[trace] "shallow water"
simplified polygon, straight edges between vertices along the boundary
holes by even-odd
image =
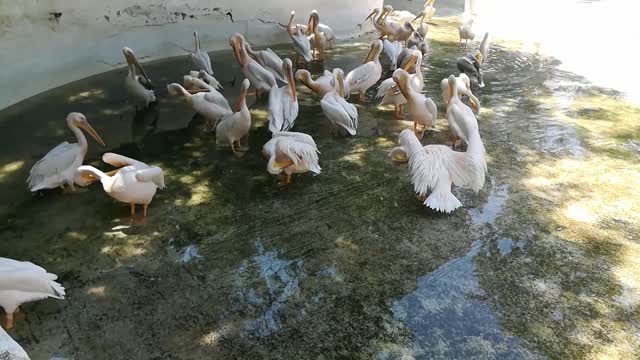
[[[267,171],[260,147],[268,138],[265,101],[249,98],[254,122],[245,155],[237,156],[215,146],[214,136],[204,130],[204,123],[178,99],[167,97],[165,83],[178,82],[189,68],[185,57],[145,64],[160,99],[158,105],[137,114],[125,103],[122,68],[46,92],[0,112],[0,214],[0,255],[33,261],[58,274],[69,295],[66,301],[44,301],[24,306],[26,316],[11,333],[35,359],[52,357],[129,359],[274,358],[508,358],[519,359],[603,357],[608,354],[638,355],[638,286],[617,275],[637,273],[620,254],[627,254],[640,223],[632,214],[633,204],[623,214],[603,205],[586,209],[577,205],[595,191],[609,197],[601,183],[585,183],[585,175],[565,179],[566,173],[613,173],[625,167],[629,184],[637,180],[636,165],[624,154],[596,147],[589,127],[568,120],[572,113],[593,114],[576,105],[585,96],[598,96],[619,106],[616,94],[593,87],[582,77],[557,70],[557,61],[517,51],[505,44],[493,45],[486,66],[479,122],[489,161],[489,178],[480,194],[454,189],[465,206],[449,216],[432,212],[415,201],[405,167],[392,164],[387,157],[400,131],[412,124],[393,120],[390,109],[375,108],[376,99],[359,106],[360,124],[356,138],[334,137],[321,112],[318,98],[300,86],[300,112],[295,129],[314,136],[321,152],[322,175],[295,175],[293,185],[283,188]],[[57,143],[72,138],[63,119],[69,111],[83,112],[109,146],[103,149],[91,140],[86,162],[105,169],[98,156],[108,149],[164,168],[168,190],[157,193],[146,220],[129,221],[128,206],[112,201],[97,185],[73,195],[54,190],[31,196],[23,184],[33,163]],[[455,58],[465,53],[464,46],[448,40],[454,29],[448,21],[435,23],[430,56],[423,68],[426,94],[439,103],[439,81],[456,70]],[[365,58],[370,37],[342,43],[329,53],[325,68],[353,69]],[[236,100],[241,77],[230,52],[211,53],[214,70],[231,102]],[[423,143],[445,143],[449,137],[441,103],[437,131],[426,133]],[[283,56],[293,56],[289,45],[273,47]],[[586,212],[597,219],[587,223],[573,218]],[[593,228],[599,231],[597,240],[586,236]],[[615,151],[632,151],[614,142]],[[627,192],[625,196],[639,201],[640,195]],[[321,73],[322,65],[314,64],[313,73]],[[601,104],[595,113],[610,111]]]

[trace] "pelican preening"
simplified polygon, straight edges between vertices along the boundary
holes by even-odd
[[[245,45],[246,50],[259,64],[272,73],[276,80],[281,81],[279,82],[287,83],[286,73],[283,73],[283,61],[274,51],[269,48],[265,50],[260,50],[254,51],[251,47],[247,41]]]
[[[324,114],[335,127],[342,128],[351,135],[353,136],[357,133],[358,119],[358,114],[355,106],[347,102],[344,98],[345,95],[343,75],[343,71],[336,67],[333,72],[333,78],[332,82],[334,89],[325,94],[320,103]]]
[[[459,97],[466,96],[468,97],[471,105],[472,110],[477,113],[480,109],[480,102],[476,96],[471,92],[470,85],[470,79],[466,74],[462,73],[456,79],[457,89],[457,93]],[[448,106],[452,93],[450,89],[449,84],[448,78],[444,78],[441,82],[441,88],[442,96],[444,103]]]
[[[154,166],[150,166],[137,160],[113,153],[105,153],[102,157],[103,162],[109,164],[118,169],[105,173],[98,169],[92,166],[84,165],[77,168],[75,175],[75,180],[78,185],[83,186],[87,186],[98,180],[100,181],[105,192],[110,196],[118,201],[130,204],[130,210],[132,218],[135,214],[135,205],[143,205],[143,216],[147,217],[147,208],[155,195],[158,188],[163,189],[166,187],[164,181],[164,174],[161,168]]]
[[[363,104],[365,100],[365,92],[372,86],[377,83],[382,75],[382,68],[379,59],[383,46],[382,40],[374,40],[371,44],[370,51],[363,65],[361,65],[348,73],[345,79],[350,93],[358,92],[360,96],[360,100]]]
[[[195,45],[195,49],[193,53],[191,53],[191,59],[196,69],[204,71],[209,75],[213,75],[213,69],[212,71],[211,61],[207,52],[201,49],[201,45],[198,36],[198,32],[193,32]]]
[[[413,131],[415,132],[418,124],[423,125],[422,135],[426,131],[427,127],[434,127],[437,119],[437,106],[431,99],[414,90],[410,83],[411,79],[409,73],[402,69],[397,69],[393,75],[393,79],[406,99],[407,103],[409,120],[414,122]]]
[[[462,25],[458,28],[459,34],[459,41],[465,40],[465,47],[467,46],[468,42],[468,40],[474,40],[476,35],[472,29],[473,19],[469,19],[466,23]]]
[[[273,87],[269,95],[269,130],[273,133],[291,130],[298,115],[299,105],[297,99],[297,94],[295,82],[292,69],[292,61],[286,57],[282,63],[282,71],[286,76],[288,83],[281,88]]]
[[[402,105],[407,104],[407,99],[405,98],[392,77],[383,81],[378,88],[377,98],[383,97],[379,105],[380,106],[393,104],[395,109],[394,115],[397,119],[401,119],[403,114]],[[424,85],[424,81],[421,69],[422,53],[418,50],[413,50],[413,52],[403,69],[408,72],[413,68],[414,73],[410,75],[409,85],[415,92],[420,93]]]
[[[324,50],[329,47],[329,46],[326,34],[320,30],[319,26],[319,15],[317,10],[313,10],[310,15],[309,21],[307,29],[307,33],[309,37],[310,44],[313,51],[312,55],[314,59],[324,60]],[[317,52],[319,52],[319,56],[315,56]]]
[[[450,97],[447,107],[447,117],[452,137],[452,144],[455,149],[458,138],[468,144],[469,144],[469,134],[468,129],[473,128],[474,124],[477,129],[477,121],[472,110],[461,101],[458,92],[457,78],[453,75],[449,75],[448,82]]]
[[[313,60],[311,52],[311,45],[309,39],[303,32],[303,31],[294,24],[295,11],[291,11],[290,18],[289,22],[287,26],[287,31],[289,35],[292,40],[297,56],[296,63],[299,63],[299,58],[302,57],[305,62],[309,62]]]
[[[173,83],[167,86],[168,93],[173,96],[182,96],[187,102],[192,109],[204,117],[207,121],[211,128],[215,128],[217,122],[225,116],[233,112],[228,102],[225,97],[212,87],[204,91],[194,90],[186,90],[181,84]],[[208,86],[203,81],[189,77],[184,80],[195,84],[199,87]]]
[[[309,71],[304,69],[296,70],[295,79],[303,84],[315,93],[322,97],[328,92],[334,89],[334,87],[332,83],[333,75],[332,73],[326,73],[314,80],[313,80]]]
[[[387,19],[390,13],[393,12],[393,8],[389,5],[386,5],[378,19],[379,25],[381,26],[383,34],[388,36],[395,40],[402,41],[407,41],[412,34],[413,34],[414,30],[410,22],[414,17],[411,13],[408,20],[395,21],[390,19]]]
[[[291,175],[295,173],[303,173],[311,171],[316,174],[321,174],[321,169],[318,163],[318,151],[317,146],[312,137],[306,134],[297,132],[285,132],[274,132],[272,138],[263,147],[263,154],[269,158],[267,166],[267,171],[274,175],[278,175],[284,172],[286,175],[286,184],[291,184]]]
[[[248,89],[250,85],[250,81],[248,79],[244,79],[242,85],[241,92],[238,100],[233,112],[223,117],[219,122],[216,128],[216,143],[220,145],[229,144],[233,152],[236,153],[235,143],[237,142],[240,147],[240,140],[248,134],[251,126],[251,115],[246,104],[246,98]]]
[[[48,273],[45,269],[30,262],[24,262],[0,257],[0,307],[4,308],[5,316],[5,322],[4,327],[8,330],[13,328],[14,324],[13,314],[17,311],[19,306],[24,303],[49,298],[64,299],[65,295],[65,288],[60,284],[56,282],[57,278],[55,274]]]
[[[456,64],[457,68],[461,73],[465,73],[471,81],[471,85],[472,89],[477,87],[481,88],[485,86],[483,81],[481,65],[483,57],[480,51],[477,51],[475,56],[466,55],[457,59]]]
[[[250,83],[256,90],[256,95],[260,95],[262,93],[268,93],[271,89],[271,88],[276,86],[276,80],[273,74],[267,70],[249,56],[246,49],[244,37],[240,34],[236,33],[230,37],[229,41],[234,53],[243,73]]]
[[[222,85],[220,83],[216,78],[202,70],[198,71],[194,71],[192,70],[189,74],[190,77],[201,80],[206,83],[208,87],[212,87],[214,89],[219,91],[223,89]],[[190,90],[190,85],[184,84],[186,85],[188,90]]]
[[[126,46],[123,51],[128,67],[128,73],[125,79],[125,87],[127,91],[129,100],[137,109],[140,107],[146,108],[151,103],[157,101],[153,90],[153,86],[143,67],[139,62],[131,49]]]
[[[66,119],[67,125],[75,135],[78,142],[74,143],[63,142],[50,151],[32,167],[29,177],[27,180],[29,190],[33,192],[44,189],[68,186],[71,190],[75,190],[73,179],[74,175],[75,169],[82,164],[88,148],[87,140],[82,131],[83,129],[100,144],[106,146],[98,134],[91,126],[84,115],[80,113],[73,112],[68,115]]]

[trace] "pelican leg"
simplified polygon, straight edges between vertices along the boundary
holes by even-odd
[[[13,329],[14,325],[13,313],[6,313],[5,316],[5,321],[4,328],[7,330]]]
[[[143,217],[146,217],[147,215],[148,204],[144,204],[143,207]]]
[[[361,103],[365,103],[365,92],[363,91],[361,91],[359,95],[360,101]]]
[[[134,203],[130,203],[130,211],[131,217],[134,217],[135,215],[135,205]]]
[[[415,133],[417,128],[417,124],[418,123],[414,122],[413,127],[413,132]]]
[[[403,106],[401,103],[398,107],[398,119],[404,119],[404,111]]]
[[[286,184],[290,184],[291,182],[291,178],[292,174],[288,173],[286,179]]]
[[[231,148],[233,153],[235,154],[236,152],[234,145],[235,145],[235,140],[232,140],[231,143]]]

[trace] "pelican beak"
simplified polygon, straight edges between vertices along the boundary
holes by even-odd
[[[449,84],[449,97],[452,98],[454,94],[454,83],[452,82],[447,83]]]
[[[473,109],[477,112],[478,110],[478,106],[476,102],[471,98],[469,98],[470,104],[471,104]]]
[[[375,46],[371,46],[370,52],[368,54],[366,59],[364,63],[366,64],[367,63],[374,60],[373,59],[376,51]]]
[[[343,76],[340,74],[338,74],[337,77],[337,79],[339,83],[338,85],[339,89],[339,95],[342,97],[344,97],[344,85]]]
[[[186,91],[190,94],[195,94],[203,92],[209,92],[209,89],[190,89],[192,90],[188,90]]]
[[[412,55],[408,62],[407,63],[402,69],[408,72],[411,67],[414,66],[417,62],[417,57]],[[415,70],[418,71],[418,69]]]
[[[378,9],[374,9],[368,16],[365,20],[365,21],[368,20],[374,16],[377,12],[376,10]]]
[[[395,154],[393,156],[393,161],[401,163],[405,163],[409,161],[408,157],[405,156],[407,155]]]
[[[238,62],[240,66],[244,66],[244,59],[242,55],[242,48],[241,41],[239,37],[233,37],[231,43],[231,45],[234,51],[234,53]]]
[[[119,168],[114,170],[104,173],[107,174],[105,175],[112,176],[118,173],[122,168]],[[91,175],[89,175],[93,178],[96,178]]]
[[[143,67],[138,60],[136,56],[132,53],[126,53],[125,56],[128,64],[130,65],[134,65],[135,67],[146,80],[150,83],[152,83],[151,82],[146,72]]]
[[[424,18],[426,15],[424,11],[420,12],[411,22],[415,22],[417,20],[421,18]]]
[[[97,142],[104,147],[106,145],[101,138],[88,122],[84,122],[77,125],[84,130]]]
[[[307,35],[314,33],[315,26],[315,22],[313,14],[311,14],[308,21],[307,30]]]
[[[288,80],[288,83],[290,87],[291,93],[293,97],[293,101],[296,102],[297,100],[297,93],[294,76],[293,75],[292,69],[288,62],[286,62],[286,72]]]
[[[294,164],[293,160],[290,160],[290,159],[283,162],[275,162],[274,164],[274,168],[278,169],[282,169]]]

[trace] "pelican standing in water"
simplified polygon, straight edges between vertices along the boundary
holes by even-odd
[[[297,99],[297,93],[292,70],[292,63],[290,59],[285,58],[282,65],[282,72],[286,74],[288,82],[285,86],[278,88],[273,88],[269,95],[269,130],[273,133],[291,130],[298,115],[299,105]]]
[[[144,108],[148,107],[149,104],[156,101],[156,99],[151,81],[143,68],[130,48],[126,47],[122,49],[128,66],[128,73],[124,83],[128,94],[129,100],[135,107],[137,111],[140,106]]]
[[[299,64],[301,56],[305,62],[311,62],[313,59],[311,52],[311,45],[309,39],[294,23],[295,11],[291,11],[290,18],[289,22],[287,26],[287,31],[289,35],[292,40],[297,56],[296,63]]]
[[[83,186],[87,186],[99,180],[107,194],[118,201],[130,204],[130,210],[132,218],[135,214],[135,205],[143,205],[143,216],[146,217],[148,206],[155,195],[158,188],[163,189],[166,187],[164,181],[164,174],[161,168],[154,166],[150,166],[137,160],[113,153],[105,153],[102,158],[103,162],[111,165],[119,169],[105,173],[98,169],[92,166],[84,165],[77,168],[75,175],[75,180],[78,185]]]
[[[67,186],[73,191],[75,191],[73,180],[75,169],[82,164],[88,148],[88,144],[86,138],[81,129],[83,129],[101,145],[106,146],[98,134],[91,126],[84,115],[80,113],[74,112],[68,115],[66,119],[67,125],[75,135],[78,142],[74,143],[63,142],[50,151],[32,167],[29,177],[27,180],[29,190],[33,192],[44,189],[48,189]]]
[[[357,132],[358,120],[358,114],[355,106],[347,102],[344,98],[344,88],[343,71],[336,67],[333,72],[333,77],[332,84],[334,88],[333,90],[325,94],[320,103],[324,114],[334,126],[345,129],[350,135],[354,136]]]
[[[316,174],[321,174],[321,169],[318,163],[318,151],[317,146],[312,137],[306,134],[297,132],[275,132],[272,138],[263,147],[263,154],[269,158],[267,166],[267,171],[274,175],[278,175],[284,172],[286,175],[286,184],[290,184],[292,174],[297,173],[303,173],[311,171]]]
[[[324,51],[327,46],[328,48],[327,37],[323,32],[321,32],[318,26],[319,22],[319,13],[314,9],[311,13],[309,20],[309,24],[307,29],[307,33],[310,34],[309,39],[311,47],[313,51],[312,55],[314,59],[324,60]],[[315,55],[319,52],[319,56]]]
[[[49,298],[64,299],[65,295],[65,290],[63,286],[55,281],[57,278],[56,274],[49,273],[43,268],[30,262],[25,262],[0,257],[0,307],[4,308],[5,316],[5,322],[4,327],[8,330],[13,328],[14,324],[14,314],[23,303]]]
[[[418,124],[423,125],[422,136],[428,127],[434,127],[437,119],[437,107],[433,100],[424,96],[420,93],[415,91],[410,84],[411,79],[409,73],[402,69],[398,69],[394,73],[392,78],[400,90],[407,101],[409,120],[414,122],[413,131],[415,132]]]
[[[458,94],[458,87],[456,77],[453,75],[449,75],[448,82],[450,95],[450,99],[447,106],[447,117],[450,131],[452,135],[452,147],[455,149],[458,139],[462,139],[465,143],[469,144],[468,134],[465,130],[473,127],[473,123],[477,128],[477,120],[472,110],[461,101]]]
[[[403,118],[403,112],[402,105],[406,104],[407,100],[399,89],[393,78],[390,78],[383,81],[378,88],[377,96],[378,98],[382,97],[382,101],[378,106],[394,104],[394,116],[398,119]],[[412,68],[414,69],[414,73],[410,75],[409,84],[416,93],[420,93],[422,90],[424,85],[424,81],[421,69],[422,53],[418,50],[413,50],[413,53],[403,69],[408,72]]]
[[[175,83],[167,85],[168,93],[173,96],[182,96],[193,110],[204,117],[211,128],[215,129],[217,122],[225,116],[233,112],[225,97],[214,89],[210,87],[209,91],[187,90],[182,85]],[[198,79],[191,79],[191,83],[197,80],[201,82],[200,86],[207,86]]]
[[[196,69],[205,71],[208,75],[213,75],[213,72],[210,58],[207,52],[201,49],[201,45],[198,36],[198,32],[193,32],[195,44],[195,48],[194,52],[189,55],[191,55],[191,59]]]
[[[374,40],[371,44],[370,51],[364,63],[347,74],[346,79],[345,78],[350,93],[358,92],[361,103],[365,103],[365,93],[369,88],[377,83],[382,74],[382,67],[379,59],[383,46],[382,40]]]
[[[240,140],[248,134],[251,126],[251,115],[246,104],[246,99],[247,93],[250,83],[248,79],[244,79],[243,82],[239,98],[234,108],[234,112],[223,117],[218,124],[216,128],[216,143],[220,145],[223,144],[229,144],[233,152],[236,153],[235,143],[237,142],[240,148]]]
[[[258,97],[262,93],[268,93],[271,89],[273,87],[277,86],[275,78],[271,72],[267,70],[249,56],[246,50],[244,37],[240,34],[236,33],[230,37],[229,41],[237,60],[241,67],[243,73],[256,90],[256,94]]]
[[[248,43],[245,43],[246,50],[259,64],[272,73],[276,80],[283,83],[287,83],[286,73],[283,73],[283,61],[274,51],[269,48],[265,50],[260,50],[254,51]]]
[[[306,35],[311,36],[314,32],[311,27],[312,18],[316,17],[315,21],[314,28],[318,28],[316,29],[323,34],[326,40],[326,48],[332,48],[335,42],[336,38],[334,33],[332,29],[328,25],[320,23],[318,11],[314,9],[310,14],[308,25],[304,30],[306,31]]]
[[[457,89],[457,93],[460,98],[463,96],[468,96],[471,107],[474,112],[479,112],[480,103],[477,97],[471,92],[470,87],[470,79],[466,74],[462,73],[456,79]],[[444,103],[448,106],[451,96],[452,95],[450,91],[448,78],[444,78],[441,82],[441,88],[442,96]]]

